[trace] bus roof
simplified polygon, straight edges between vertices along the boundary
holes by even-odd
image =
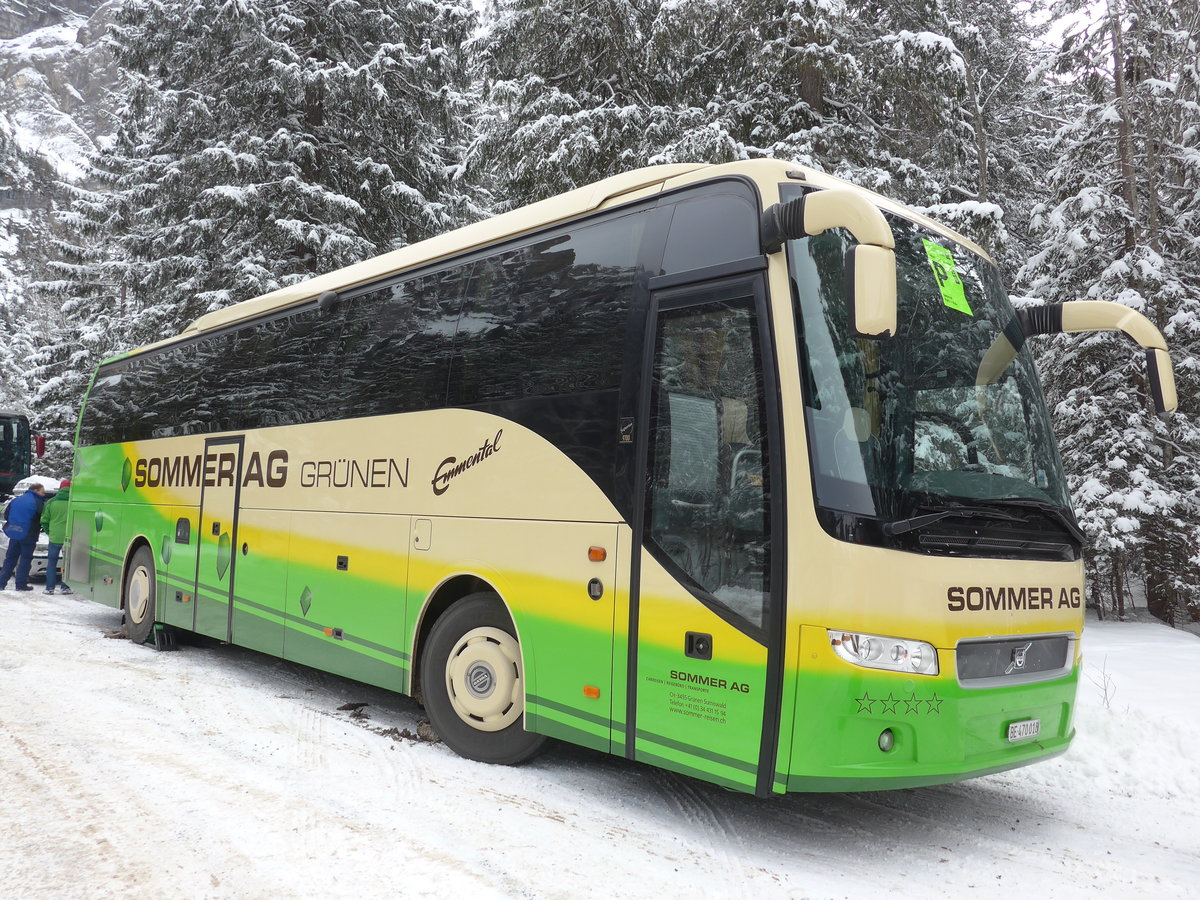
[[[834,176],[782,160],[760,159],[716,165],[693,163],[659,165],[636,169],[451,231],[408,246],[209,313],[190,323],[180,334],[130,352],[134,354],[165,343],[219,329],[238,322],[310,301],[326,292],[348,289],[562,222],[611,205],[617,205],[691,183],[732,176],[748,177],[763,189],[789,179],[825,188],[846,188],[865,194],[881,209],[904,216],[954,240],[989,259],[988,254],[973,242],[899,203]]]

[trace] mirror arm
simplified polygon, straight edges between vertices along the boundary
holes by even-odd
[[[1063,332],[1063,322],[1062,304],[1048,304],[1041,306],[1024,308],[1016,311],[1017,319],[1025,336],[1029,337],[1045,334],[1057,334]]]
[[[897,302],[895,240],[891,228],[881,210],[863,193],[851,189],[833,188],[808,192],[785,203],[776,203],[764,211],[760,220],[760,239],[764,253],[772,254],[780,251],[786,241],[820,234],[832,228],[845,228],[857,241],[847,255],[845,262],[850,329],[859,337],[877,339],[889,337],[897,333]]]
[[[1121,332],[1141,346],[1146,353],[1148,390],[1159,414],[1177,409],[1177,396],[1173,372],[1166,342],[1161,333],[1145,316],[1129,307],[1110,301],[1074,301],[1021,309],[1015,313],[1024,337],[1047,334],[1111,331]],[[981,361],[976,380],[978,389],[993,382],[1005,371],[1024,341],[1008,329],[999,336]]]
[[[785,203],[776,203],[766,209],[760,219],[760,239],[764,253],[771,254],[779,251],[786,241],[816,235],[835,227],[846,228],[861,243],[894,250],[895,244],[891,229],[881,211],[867,196],[854,190],[837,188],[811,191]]]

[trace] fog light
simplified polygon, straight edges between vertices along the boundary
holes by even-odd
[[[895,737],[893,732],[890,728],[882,731],[879,736],[878,741],[878,745],[880,750],[885,753],[889,752],[894,748],[895,742]]]

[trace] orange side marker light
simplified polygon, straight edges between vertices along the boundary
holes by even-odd
[[[327,636],[333,636],[333,627],[327,627],[323,629],[323,633]]]
[[[589,560],[595,562],[602,562],[606,560],[607,556],[607,551],[605,547],[593,546],[589,548],[588,555]]]
[[[599,699],[600,695],[600,689],[596,686],[585,685],[583,689],[584,696],[591,699]]]

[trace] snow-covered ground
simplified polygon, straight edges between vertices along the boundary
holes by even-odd
[[[1200,638],[1153,624],[1088,622],[1076,744],[1069,753],[1050,762],[957,785],[885,793],[791,796],[764,801],[611,757],[560,745],[523,769],[491,767],[459,759],[443,746],[411,737],[424,717],[411,700],[236,648],[207,643],[168,654],[105,636],[122,624],[119,612],[72,597],[0,592],[0,898],[195,897],[299,898],[378,897],[679,898],[1038,897],[1195,898],[1200,886]],[[340,706],[363,702],[362,718]]]

